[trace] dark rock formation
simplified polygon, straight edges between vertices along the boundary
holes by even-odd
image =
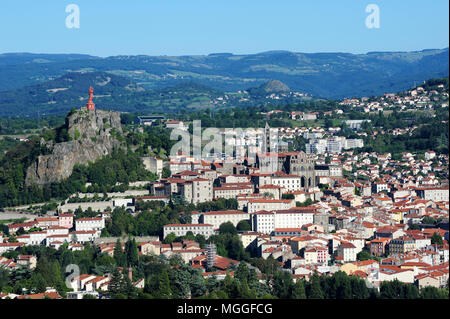
[[[97,110],[89,111],[84,107],[68,116],[68,133],[72,140],[56,144],[50,143],[46,143],[47,148],[51,149],[51,154],[39,156],[35,162],[27,169],[26,178],[26,185],[36,183],[40,185],[58,181],[67,178],[71,175],[74,165],[79,164],[86,164],[89,162],[93,162],[104,155],[110,154],[115,147],[121,147],[122,143],[116,137],[122,135],[122,130],[120,122],[120,112]]]

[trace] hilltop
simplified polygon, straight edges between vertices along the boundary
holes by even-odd
[[[267,92],[289,92],[291,91],[289,87],[282,82],[277,80],[272,80],[261,86],[262,90],[263,89]]]
[[[42,138],[40,142],[41,146],[45,147],[47,154],[39,155],[26,170],[26,184],[45,184],[60,181],[69,177],[72,173],[73,167],[78,164],[85,164],[95,161],[105,155],[112,153],[113,149],[121,147],[122,129],[120,122],[120,112],[100,110],[89,111],[84,107],[77,111],[73,111],[67,116],[65,125],[58,130],[63,130],[67,133],[65,137],[66,141],[55,143],[54,139],[46,141]]]
[[[73,109],[67,115],[64,124],[58,127],[46,130],[42,134],[30,136],[26,141],[20,143],[7,152],[0,160],[0,207],[47,201],[53,198],[59,198],[64,199],[75,192],[86,190],[85,184],[89,182],[94,185],[97,192],[104,192],[123,188],[122,184],[126,185],[141,178],[151,178],[151,173],[147,172],[137,153],[128,152],[127,143],[127,133],[122,130],[119,112],[96,109],[91,111],[83,107],[77,110]]]
[[[256,88],[252,88],[248,89],[248,92],[252,95],[264,95],[268,93],[287,93],[291,92],[290,88],[285,84],[282,82],[278,80],[272,80],[267,82]]]

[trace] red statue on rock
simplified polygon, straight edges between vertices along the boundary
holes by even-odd
[[[89,93],[89,99],[86,105],[87,110],[90,111],[94,111],[95,109],[95,105],[92,100],[93,98],[93,93],[94,89],[91,87],[90,86]]]

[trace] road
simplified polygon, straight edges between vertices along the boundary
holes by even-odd
[[[27,218],[27,220],[34,220],[36,216],[37,215],[27,213],[11,212],[0,212],[0,220],[9,220],[16,219]]]

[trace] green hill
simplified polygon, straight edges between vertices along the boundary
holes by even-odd
[[[287,85],[280,81],[276,80],[272,80],[265,83],[260,86],[255,88],[251,88],[247,90],[250,94],[251,95],[256,96],[261,95],[265,95],[269,93],[287,93],[291,91],[289,87]]]
[[[191,81],[184,81],[168,87],[156,89],[145,89],[129,78],[103,72],[72,72],[56,79],[18,89],[0,92],[0,117],[37,117],[62,114],[66,113],[74,107],[79,108],[87,102],[89,85],[94,87],[94,102],[99,109],[129,112],[139,112],[164,113],[177,112],[182,109],[205,108],[217,108],[233,106],[245,106],[269,103],[291,103],[298,102],[302,99],[289,97],[275,101],[269,100],[264,96],[257,96],[245,95],[246,99],[242,99],[243,95],[235,93],[225,93],[219,90]],[[280,88],[281,82],[273,81],[272,87],[276,89],[276,83]]]
[[[49,115],[65,113],[69,110],[74,107],[78,108],[84,105],[87,101],[89,85],[95,87],[96,104],[104,105],[107,110],[113,105],[120,102],[119,97],[130,95],[132,92],[136,92],[141,89],[129,79],[113,75],[100,72],[92,73],[70,73],[54,80],[18,89],[8,91],[0,92],[0,116],[26,116]]]

